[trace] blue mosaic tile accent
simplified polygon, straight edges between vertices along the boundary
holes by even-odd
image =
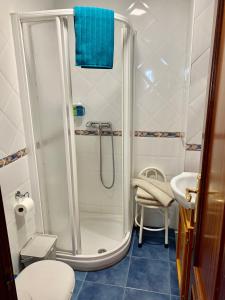
[[[202,145],[200,144],[186,144],[186,151],[201,151],[202,149]]]
[[[179,299],[179,292],[176,268],[176,263],[173,261],[174,257],[174,253],[170,254],[170,247],[174,252],[175,246],[175,237],[174,230],[169,229],[169,250],[164,248],[164,232],[144,232],[144,240],[142,249],[136,248],[138,242],[137,233],[134,229],[132,236],[131,246],[126,257],[117,264],[109,268],[103,270],[92,272],[81,272],[75,271],[76,277],[76,286],[71,300],[159,300],[175,300]],[[155,251],[155,246],[159,250],[157,255]]]
[[[7,156],[7,157],[0,159],[0,168],[4,167],[12,163],[28,154],[28,150],[25,148],[23,149],[22,149],[13,154]]]

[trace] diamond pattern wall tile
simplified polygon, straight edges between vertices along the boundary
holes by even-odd
[[[7,40],[3,32],[0,30],[0,56],[2,52],[6,46]]]
[[[13,90],[8,100],[8,102],[4,110],[5,115],[9,118],[7,119],[11,119],[11,122],[19,129],[23,130],[23,126],[22,113],[20,101],[19,97]]]
[[[204,52],[192,66],[191,73],[190,93],[189,103],[190,103],[205,91],[207,84],[208,77],[209,73],[209,63],[210,53],[210,49],[209,49],[205,52]]]
[[[12,87],[13,89],[17,90],[17,76],[15,58],[14,51],[12,47],[10,47],[10,43],[8,42],[6,46],[1,53],[0,58],[0,71],[7,80]]]
[[[0,109],[3,110],[8,101],[8,97],[10,96],[11,90],[12,89],[8,82],[7,81],[1,73],[0,74],[0,89],[1,93],[0,100]]]
[[[210,0],[199,0],[195,1],[195,17],[197,18],[201,13],[205,11],[206,8],[207,10],[207,7],[211,5],[214,1]]]
[[[192,58],[192,62],[193,62],[199,57],[210,47],[212,35],[213,16],[214,14],[214,4],[211,0],[211,4],[204,10],[202,12],[199,16],[195,19],[193,33],[193,41]]]
[[[211,44],[212,28],[214,5],[215,4],[214,0],[195,0],[195,11],[193,33],[193,38],[192,55],[191,59],[192,63],[191,70],[191,80],[190,87],[188,111],[187,118],[187,129],[186,127],[187,142],[189,144],[201,144],[202,140],[203,124],[204,115],[206,106],[206,91],[209,72],[210,50]],[[193,170],[198,169],[198,166],[194,166],[190,162],[188,152],[186,152],[185,165],[185,170]]]
[[[11,153],[15,153],[19,150],[17,149],[21,149],[25,148],[25,139],[24,134],[19,131],[18,130],[13,141],[10,147],[9,152]]]
[[[140,32],[146,28],[148,26],[153,23],[154,23],[155,19],[151,12],[150,6],[149,6],[147,2],[141,1],[135,1],[128,7],[126,12],[128,15],[130,21],[135,29],[136,30]],[[141,18],[141,23],[140,21]]]
[[[10,154],[10,149],[15,138],[17,133],[17,129],[12,123],[5,115],[4,113],[0,111],[0,133],[1,147],[1,151],[7,154],[7,155]]]

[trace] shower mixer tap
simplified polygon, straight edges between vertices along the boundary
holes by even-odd
[[[111,129],[112,127],[112,123],[110,122],[103,122],[93,121],[89,121],[86,123],[86,127],[89,128],[104,129],[104,128]]]

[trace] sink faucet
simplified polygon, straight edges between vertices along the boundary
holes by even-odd
[[[186,190],[185,197],[188,202],[190,202],[192,199],[192,194],[191,196],[192,193],[197,194],[199,190],[197,187],[196,189],[190,188],[186,188]]]

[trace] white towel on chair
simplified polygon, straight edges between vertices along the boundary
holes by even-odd
[[[147,193],[153,196],[154,199],[160,202],[163,206],[167,207],[171,204],[174,199],[174,196],[169,183],[165,182],[159,181],[155,179],[144,177],[146,176],[139,175],[137,179],[133,179],[132,184],[134,187],[138,187],[145,191]]]

